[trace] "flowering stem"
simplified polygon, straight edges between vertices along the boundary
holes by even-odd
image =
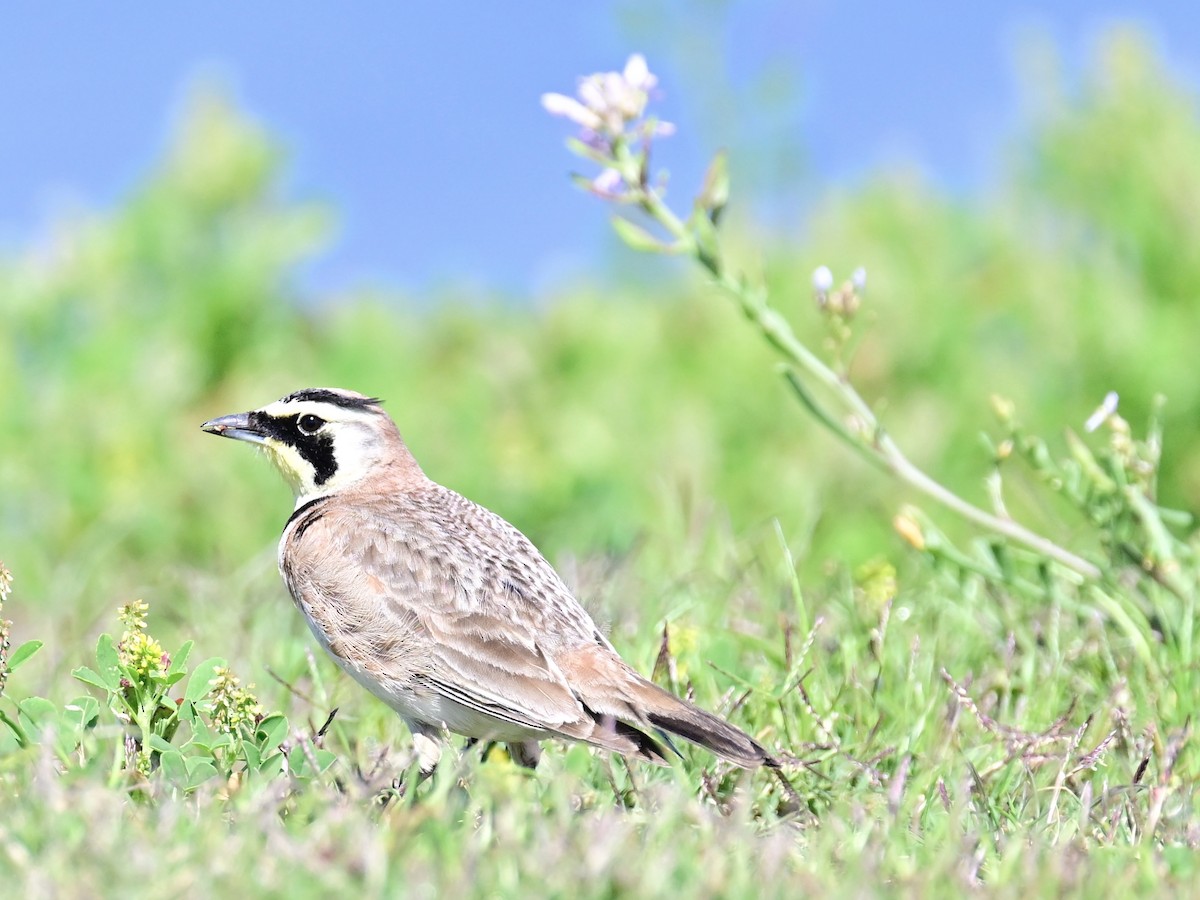
[[[1096,566],[1008,518],[994,515],[965,501],[912,464],[886,432],[867,403],[843,375],[830,368],[797,338],[786,319],[768,305],[766,291],[730,274],[723,263],[716,233],[716,219],[729,195],[723,154],[715,158],[690,218],[684,220],[668,207],[652,181],[650,170],[651,141],[656,134],[671,134],[672,127],[645,116],[646,106],[657,80],[650,72],[642,55],[631,55],[622,73],[598,73],[582,80],[577,99],[558,94],[544,94],[541,101],[548,112],[568,118],[583,128],[585,137],[569,143],[575,153],[618,174],[625,189],[619,195],[606,184],[601,192],[593,181],[591,190],[610,200],[635,205],[670,235],[671,241],[662,241],[624,220],[617,220],[617,231],[631,244],[644,250],[691,255],[739,305],[766,338],[795,368],[787,370],[787,379],[807,408],[849,446],[905,483],[976,524],[1023,545],[1090,580],[1099,580],[1101,573]],[[852,416],[849,428],[815,398],[803,379],[821,384],[835,396]]]
[[[614,168],[620,173],[625,183],[630,186],[634,200],[641,209],[666,229],[675,240],[675,252],[696,252],[696,241],[684,222],[665,204],[659,194],[647,182],[646,171],[649,163],[645,155],[634,153],[624,138],[614,141],[613,152]]]
[[[684,244],[678,249],[692,253],[720,287],[736,299],[747,318],[755,324],[770,343],[805,375],[826,387],[839,398],[858,423],[859,433],[845,426],[814,396],[794,369],[787,370],[785,375],[802,402],[820,421],[849,446],[911,487],[977,525],[1015,541],[1092,581],[1099,580],[1102,571],[1093,564],[1011,519],[994,515],[968,502],[932,478],[910,461],[882,426],[869,405],[847,380],[827,366],[797,338],[786,319],[768,305],[764,292],[752,290],[743,280],[729,275],[718,254],[710,250],[704,253],[683,222],[669,210],[653,192],[643,190],[639,205]]]

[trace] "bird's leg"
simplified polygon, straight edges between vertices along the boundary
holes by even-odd
[[[422,775],[427,777],[436,768],[441,756],[442,746],[439,731],[422,723],[412,723],[414,746]]]

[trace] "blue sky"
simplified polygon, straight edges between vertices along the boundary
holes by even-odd
[[[538,295],[565,281],[599,272],[612,261],[604,211],[566,183],[574,161],[561,146],[568,125],[543,114],[537,99],[545,90],[572,91],[577,75],[620,67],[632,51],[643,51],[660,77],[663,116],[680,127],[660,153],[682,195],[695,184],[712,149],[731,147],[736,184],[783,224],[801,221],[806,202],[829,186],[851,181],[884,164],[915,163],[946,189],[966,193],[982,185],[1019,117],[1018,45],[1034,28],[1053,39],[1069,68],[1079,67],[1105,23],[1130,19],[1142,23],[1179,74],[1196,85],[1200,53],[1200,23],[1192,3],[1111,4],[1066,0],[1043,3],[869,3],[828,0],[672,2],[410,4],[371,2],[313,7],[270,0],[218,9],[211,4],[26,4],[0,14],[0,106],[0,248],[25,247],[64,208],[106,208],[126,195],[159,154],[189,86],[205,76],[221,83],[290,148],[289,185],[295,196],[329,201],[341,217],[337,241],[308,273],[315,290],[381,284],[416,293],[450,285],[493,287],[512,296]]]

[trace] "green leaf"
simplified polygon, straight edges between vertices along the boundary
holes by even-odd
[[[295,774],[311,777],[324,772],[330,767],[337,757],[332,751],[313,747],[308,748],[310,752],[306,754],[304,746],[297,745],[291,749],[288,757],[289,767]],[[310,762],[310,757],[316,764],[317,770],[313,771]]]
[[[571,152],[580,157],[586,159],[606,168],[612,166],[613,162],[606,154],[594,148],[582,141],[576,138],[569,138],[566,142],[568,148]]]
[[[249,770],[254,771],[258,771],[261,761],[261,756],[257,748],[252,744],[247,742],[242,745],[241,749],[241,753],[245,760]]]
[[[613,227],[617,234],[630,248],[642,252],[665,253],[672,252],[673,247],[660,240],[643,228],[626,219],[619,216],[614,216],[611,221]]]
[[[20,724],[8,716],[3,709],[0,709],[0,722],[7,726],[15,738],[19,746],[23,748],[28,746],[29,741],[28,736]]]
[[[26,730],[40,733],[47,724],[57,724],[59,717],[59,710],[51,701],[38,697],[30,697],[23,700],[17,705],[19,718]]]
[[[579,189],[586,192],[594,192],[594,185],[592,180],[586,176],[578,173],[571,173],[570,178],[574,186]]]
[[[41,721],[58,714],[58,708],[49,700],[35,696],[24,699],[18,705],[18,709],[32,721]]]
[[[119,652],[111,635],[104,633],[99,636],[97,643],[96,656],[98,665],[102,668],[119,668]]]
[[[316,774],[311,770],[303,747],[296,745],[291,748],[288,754],[288,768],[294,774],[301,777],[311,777]]]
[[[231,734],[213,730],[205,725],[202,718],[198,717],[192,723],[193,736],[190,744],[211,755],[217,751],[232,746],[235,738]]]
[[[175,749],[171,743],[159,735],[155,734],[151,734],[148,739],[148,743],[151,748],[162,753],[168,752]]]
[[[214,733],[208,727],[201,716],[197,714],[191,719],[192,741],[207,747],[214,737]]]
[[[283,752],[276,752],[263,758],[257,770],[261,772],[270,772],[273,774],[280,774],[283,757]]]
[[[74,669],[72,672],[73,677],[82,682],[99,688],[106,691],[111,689],[109,684],[100,674],[85,666]]]
[[[186,786],[189,791],[194,789],[218,774],[216,767],[207,759],[196,757],[185,758],[187,766],[187,777]]]
[[[76,698],[64,707],[64,720],[70,721],[73,725],[80,729],[93,727],[98,719],[99,715],[99,704],[94,697],[88,695]]]
[[[9,671],[14,671],[43,647],[43,642],[38,640],[29,640],[18,647],[9,655],[8,666]]]
[[[273,714],[264,718],[259,724],[256,731],[256,737],[259,745],[263,750],[276,747],[286,739],[289,724],[287,718],[280,714]]]
[[[314,753],[320,772],[325,772],[333,763],[337,757],[335,753],[329,750],[323,749],[316,749]]]
[[[218,657],[212,657],[201,662],[194,670],[188,682],[185,692],[185,700],[196,703],[202,699],[208,694],[216,669],[227,666],[226,660]]]
[[[122,667],[120,666],[119,653],[113,639],[108,633],[100,635],[97,642],[96,657],[98,672],[105,681],[106,690],[116,693],[120,691],[120,686]]]
[[[186,662],[194,645],[194,641],[188,640],[171,656],[172,662],[166,674],[168,684],[174,684],[187,674]]]
[[[162,752],[159,761],[160,767],[165,777],[171,781],[182,786],[187,784],[188,778],[188,771],[185,759],[177,749],[172,748]]]
[[[730,193],[730,186],[728,172],[727,155],[724,150],[715,155],[706,173],[701,190],[696,199],[696,204],[706,212],[706,216],[715,224],[729,199]]]

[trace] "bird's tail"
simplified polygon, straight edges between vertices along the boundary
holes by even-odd
[[[652,733],[669,746],[667,735],[674,735],[705,748],[723,759],[748,769],[763,765],[778,768],[779,764],[765,749],[742,730],[682,699],[637,674],[612,651],[600,645],[593,645],[564,654],[556,660],[566,672],[578,697],[595,720],[595,732],[583,738],[595,744],[660,763],[666,761],[666,753]]]
[[[642,721],[658,729],[705,748],[719,757],[745,768],[755,768],[761,765],[777,767],[777,763],[763,747],[747,734],[718,716],[704,710],[643,679],[639,679],[640,683],[637,695],[639,711],[643,717]]]

